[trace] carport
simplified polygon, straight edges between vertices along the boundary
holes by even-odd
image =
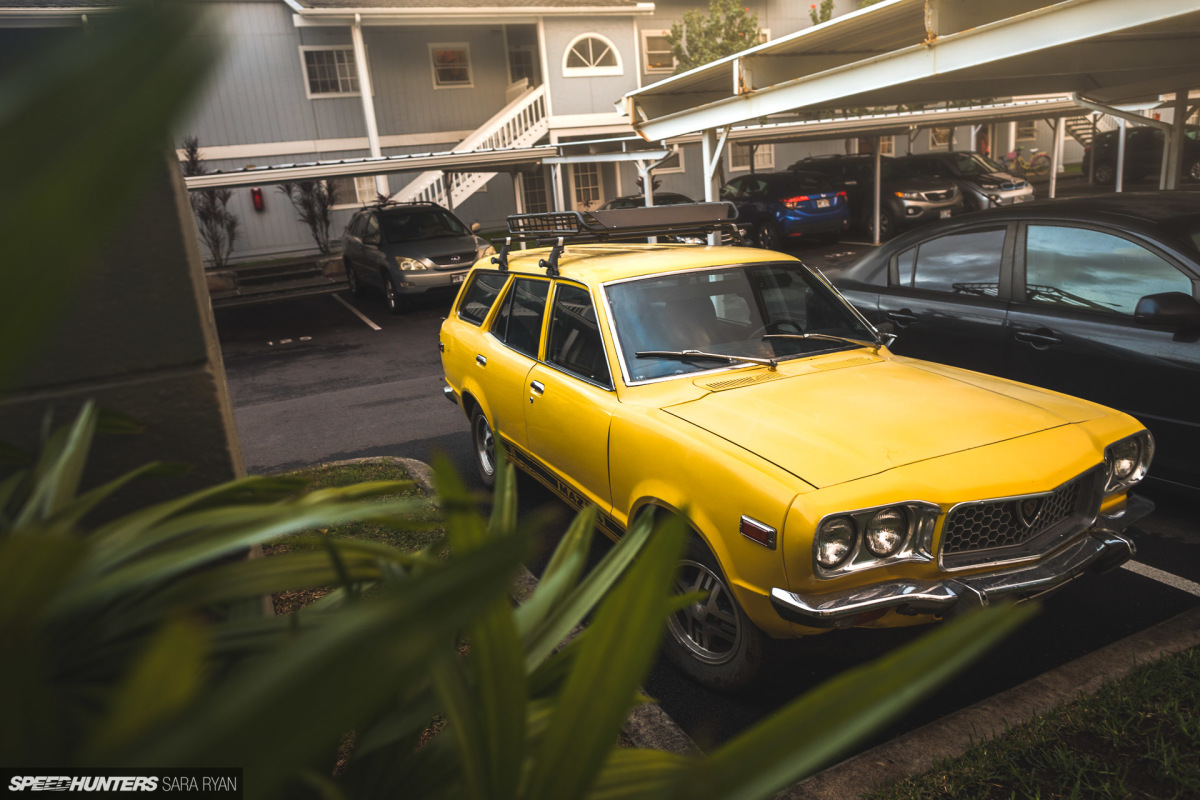
[[[659,141],[699,133],[702,147],[706,201],[717,198],[716,168],[733,126],[799,111],[831,118],[846,117],[843,109],[892,107],[949,100],[968,103],[971,99],[1053,94],[1068,95],[1076,106],[1147,124],[1154,122],[1114,107],[1174,93],[1174,123],[1157,123],[1166,130],[1161,187],[1174,188],[1180,168],[1189,89],[1200,85],[1200,9],[1193,0],[1151,0],[1139,4],[1121,0],[1068,0],[1050,5],[1041,0],[888,0],[720,60],[627,94],[623,100],[635,131],[648,140]],[[876,146],[876,184],[878,188],[879,150]]]

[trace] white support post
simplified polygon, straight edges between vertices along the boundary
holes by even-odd
[[[705,202],[715,202],[719,196],[719,187],[717,183],[717,172],[730,129],[726,127],[722,131],[719,138],[716,129],[705,129],[702,133],[702,156],[704,176]],[[709,233],[709,245],[719,245],[719,233]]]
[[[1118,149],[1115,182],[1115,192],[1119,193],[1123,192],[1123,182],[1126,136],[1126,120],[1122,117],[1118,117]]]
[[[1178,188],[1179,176],[1183,168],[1183,154],[1184,138],[1186,134],[1187,102],[1189,91],[1182,88],[1177,90],[1173,110],[1173,127],[1169,141],[1169,148],[1171,152],[1171,161],[1170,168],[1164,188],[1170,191]]]
[[[351,30],[357,74],[370,154],[377,159],[382,155],[371,88],[371,82],[362,30],[361,15],[356,14]],[[376,192],[383,197],[390,197],[389,185],[386,175],[374,175]]]
[[[524,199],[524,173],[516,172],[513,179],[516,214],[522,214],[526,213]]]
[[[445,207],[452,212],[454,211],[453,190],[453,174],[444,170],[442,173],[442,183],[445,190]]]
[[[561,164],[554,164],[551,171],[551,178],[554,197],[554,211],[563,211],[565,207],[564,194],[562,180]]]
[[[1049,190],[1048,196],[1052,198],[1056,197],[1057,176],[1060,164],[1063,145],[1065,122],[1063,118],[1049,120],[1054,132],[1054,140],[1052,145]]]
[[[881,204],[880,200],[881,196],[881,137],[876,136],[873,158],[874,181],[873,200],[873,244],[879,245],[881,241],[880,230]]]

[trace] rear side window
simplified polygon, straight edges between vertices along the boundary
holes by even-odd
[[[998,294],[1003,248],[1006,232],[1004,228],[978,230],[944,236],[920,244],[917,250],[913,281],[913,288],[957,294],[994,297]]]
[[[547,362],[558,366],[569,372],[606,388],[613,388],[594,305],[588,292],[582,287],[560,284],[556,292],[548,339]]]
[[[481,325],[506,281],[508,276],[497,272],[477,272],[464,293],[463,299],[460,304],[458,314],[461,319],[476,325]]]
[[[491,328],[491,333],[498,339],[513,349],[533,358],[537,356],[549,285],[549,281],[530,279],[516,279],[504,299]]]

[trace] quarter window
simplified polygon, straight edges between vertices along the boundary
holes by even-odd
[[[612,388],[612,383],[594,306],[588,292],[582,287],[560,284],[556,292],[548,339],[547,362],[558,366],[569,372],[606,388]]]
[[[305,73],[308,97],[324,97],[359,94],[359,88],[355,58],[353,49],[349,47],[301,47],[301,55]]]
[[[459,317],[466,321],[476,325],[481,325],[491,308],[506,281],[508,276],[497,272],[477,272],[471,283],[465,291],[458,313]]]
[[[998,293],[1003,248],[1006,232],[1004,228],[973,231],[945,236],[922,243],[917,249],[913,281],[914,288],[966,295],[995,297]]]
[[[1046,303],[1080,309],[1132,315],[1140,298],[1147,295],[1168,292],[1192,293],[1191,281],[1170,263],[1138,244],[1122,237],[1091,229],[1057,226],[1032,225],[1028,228],[1026,248],[1026,301],[1034,303]]]
[[[432,63],[435,88],[468,88],[473,86],[469,48],[466,43],[455,43],[453,44],[430,44],[429,49]]]
[[[597,33],[588,33],[579,36],[572,40],[566,49],[563,59],[563,77],[585,77],[624,74],[619,54],[614,44],[606,38]]]
[[[491,333],[498,339],[513,349],[533,358],[537,358],[549,284],[546,280],[516,279],[504,299],[491,328]]]

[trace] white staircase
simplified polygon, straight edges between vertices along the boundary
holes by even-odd
[[[1113,118],[1103,114],[1093,113],[1065,118],[1065,129],[1076,141],[1085,146],[1089,146],[1095,133],[1111,130],[1117,126]]]
[[[537,143],[549,130],[545,84],[520,93],[491,119],[455,147],[451,152],[467,152],[477,150],[528,147]],[[445,173],[436,170],[423,173],[406,186],[392,195],[392,199],[402,202],[435,202],[454,209],[498,173]]]

